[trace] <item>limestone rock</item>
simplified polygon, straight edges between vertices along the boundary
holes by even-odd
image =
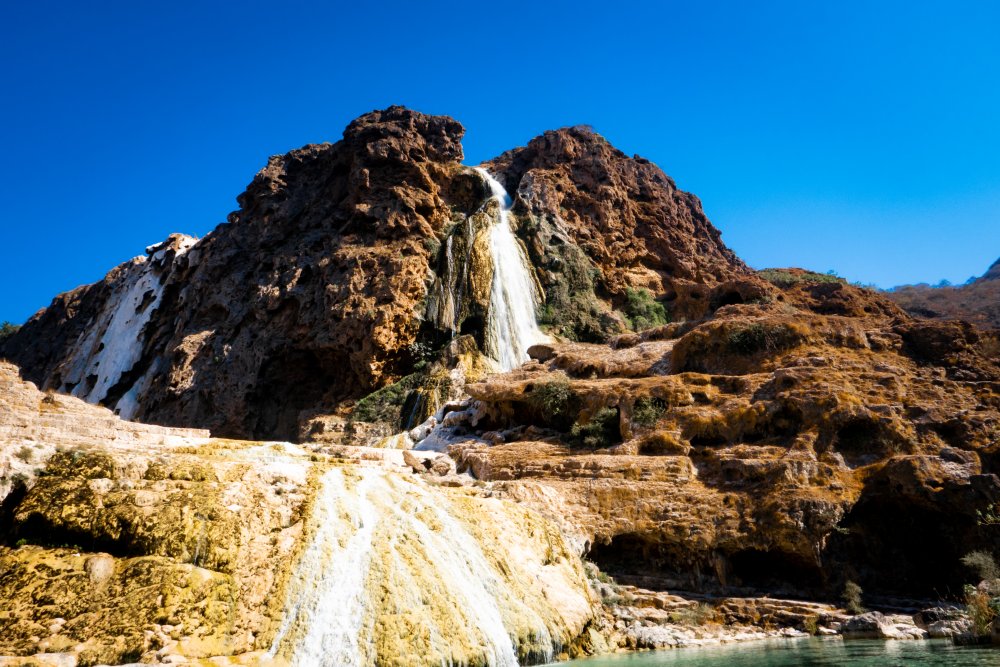
[[[72,397],[44,394],[19,378],[16,367],[0,362],[0,521],[5,537],[0,549],[0,664],[119,664],[130,662],[177,664],[217,660],[233,664],[263,664],[270,649],[310,665],[311,639],[301,646],[294,639],[331,630],[317,619],[329,605],[355,604],[351,619],[365,617],[363,645],[375,647],[365,663],[387,664],[402,655],[412,665],[438,665],[446,656],[470,665],[494,662],[493,656],[543,659],[581,634],[596,610],[579,560],[554,524],[535,512],[470,488],[447,488],[401,472],[409,452],[348,447],[355,457],[322,455],[288,443],[212,439],[206,432],[124,422],[107,410]],[[367,559],[323,557],[343,547],[340,536],[379,526],[370,543],[356,540]],[[409,464],[437,475],[450,473],[447,456],[415,451]],[[314,577],[335,587],[328,596],[316,598]],[[343,595],[352,580],[363,588]],[[426,603],[415,612],[410,601],[419,598]]]

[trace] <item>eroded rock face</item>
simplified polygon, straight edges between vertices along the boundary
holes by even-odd
[[[301,410],[338,404],[398,377],[412,361],[410,347],[416,338],[426,294],[430,251],[426,242],[450,222],[452,207],[461,211],[470,195],[451,185],[460,168],[462,126],[450,119],[394,108],[360,117],[345,130],[342,142],[313,145],[271,159],[238,200],[242,208],[189,251],[185,264],[172,270],[141,329],[138,360],[129,367],[113,391],[93,398],[113,407],[120,396],[139,384],[133,417],[142,421],[208,427],[218,434],[294,438]],[[96,314],[112,298],[116,283],[114,274],[105,281],[60,297],[23,327],[23,335],[6,343],[2,354],[25,365],[25,376],[48,388],[69,388],[58,368],[74,358],[74,347],[101,325]]]
[[[314,664],[317,653],[344,657],[340,664],[438,665],[443,661],[474,665],[544,662],[578,637],[596,611],[581,562],[554,524],[529,509],[492,497],[485,488],[444,488],[411,473],[403,458],[369,451],[366,462],[346,461],[281,442],[265,443],[212,439],[207,433],[123,422],[107,410],[70,397],[43,394],[17,377],[16,367],[0,362],[0,601],[0,661],[42,653],[67,664],[169,663],[231,655],[238,664]]]
[[[463,127],[454,120],[394,107],[356,119],[336,144],[315,144],[272,158],[238,199],[240,210],[199,242],[175,239],[112,271],[105,280],[58,297],[3,345],[0,354],[20,365],[26,377],[46,388],[73,393],[145,422],[208,428],[220,436],[294,439],[316,416],[348,417],[354,400],[418,371],[452,337],[468,333],[483,351],[493,269],[485,233],[499,213],[484,176],[461,164]],[[724,244],[692,195],[678,191],[671,180],[647,160],[628,158],[591,131],[570,129],[548,133],[484,166],[507,185],[514,202],[510,218],[532,263],[530,280],[538,280],[546,299],[539,315],[553,332],[597,342],[627,329],[621,309],[628,288],[646,288],[678,317],[702,314],[724,302],[743,301],[764,289]],[[738,277],[736,289],[724,287]]]
[[[723,243],[719,231],[707,220],[697,196],[678,190],[674,182],[655,165],[640,157],[629,158],[587,127],[575,127],[551,131],[485,164],[518,199],[515,211],[531,220],[522,231],[552,306],[566,311],[581,337],[595,339],[592,329],[600,327],[598,313],[580,312],[581,304],[562,303],[595,294],[620,306],[627,290],[644,288],[668,303],[675,318],[700,317],[717,305],[724,294],[715,289],[734,277],[754,281],[745,265]],[[587,268],[595,269],[597,276],[583,276]]]
[[[841,284],[838,310],[852,315],[828,314],[800,294],[809,287],[779,291],[769,303],[726,306],[704,321],[650,329],[634,340],[617,338],[612,345],[556,344],[532,348],[537,360],[512,373],[466,387],[490,417],[482,426],[498,444],[455,444],[451,453],[480,479],[497,480],[507,495],[549,512],[601,566],[624,577],[660,577],[660,585],[673,590],[750,591],[836,598],[847,579],[875,594],[928,595],[963,583],[958,559],[973,548],[997,548],[997,533],[978,524],[976,513],[1000,499],[997,465],[1000,445],[1000,372],[989,356],[988,340],[967,325],[910,321],[876,295]]]

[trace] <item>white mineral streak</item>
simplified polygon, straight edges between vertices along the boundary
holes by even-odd
[[[144,345],[143,330],[160,303],[163,291],[163,280],[169,268],[165,265],[167,253],[173,250],[178,257],[187,252],[196,242],[194,238],[177,235],[167,242],[148,248],[149,257],[137,257],[122,268],[122,272],[112,284],[112,292],[102,310],[77,341],[69,355],[56,371],[61,383],[58,388],[90,403],[102,403],[107,397],[109,391],[119,383],[124,375],[130,372],[141,357]],[[137,407],[137,391],[129,391],[119,401],[118,406],[126,418],[134,417]],[[145,377],[132,385],[136,390],[145,383]]]
[[[519,653],[538,661],[550,660],[565,639],[580,631],[593,610],[581,568],[556,530],[525,509],[495,500],[470,497],[463,492],[433,487],[418,479],[377,467],[335,468],[323,474],[310,521],[311,536],[288,586],[285,617],[269,651],[296,665],[322,667],[337,665],[375,665],[390,659],[405,659],[416,665],[486,664],[499,667],[516,667]]]

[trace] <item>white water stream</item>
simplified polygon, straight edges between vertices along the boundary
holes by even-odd
[[[379,467],[332,468],[321,476],[309,523],[311,534],[287,587],[284,619],[272,643],[269,655],[286,657],[293,666],[322,667],[382,664],[386,660],[404,660],[412,664],[459,665],[471,659],[496,667],[518,667],[516,641],[529,637],[535,659],[550,660],[559,646],[560,612],[554,614],[550,599],[578,599],[574,605],[585,609],[588,603],[566,564],[548,563],[549,543],[541,539],[532,523],[490,501],[466,502],[456,495]]]
[[[476,167],[477,171],[487,180],[493,197],[499,204],[499,220],[489,229],[489,243],[493,269],[493,276],[486,330],[486,351],[488,356],[497,361],[502,371],[509,371],[529,360],[527,350],[530,346],[548,340],[538,326],[535,312],[538,302],[537,288],[531,274],[528,260],[512,229],[509,212],[512,200],[502,185],[484,169]]]

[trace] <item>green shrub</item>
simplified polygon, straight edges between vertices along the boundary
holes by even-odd
[[[665,403],[660,399],[652,397],[641,397],[635,402],[633,410],[633,421],[637,424],[647,427],[653,427],[657,423],[664,413],[666,408]]]
[[[617,408],[607,407],[601,409],[585,423],[577,422],[573,424],[570,435],[576,445],[594,449],[606,447],[621,441],[619,415]]]
[[[688,626],[701,626],[716,620],[716,611],[712,606],[706,603],[700,603],[694,606],[670,613],[669,617],[672,622]]]
[[[834,283],[838,282],[842,283],[846,281],[833,273],[822,274],[808,271],[800,274],[781,269],[765,269],[757,272],[760,277],[774,285],[781,288],[788,288],[800,283]]]
[[[985,510],[976,510],[977,520],[977,525],[986,526],[1000,525],[1000,503],[993,503],[986,506]]]
[[[394,428],[398,428],[401,421],[401,410],[409,392],[418,386],[421,378],[421,374],[417,373],[405,377],[395,383],[382,388],[366,396],[358,401],[351,415],[353,421],[391,424]]]
[[[629,288],[626,292],[626,302],[624,308],[624,314],[633,330],[640,331],[668,323],[669,319],[663,305],[654,299],[653,295],[647,289],[643,288],[636,290]]]
[[[571,400],[574,396],[567,379],[559,379],[535,386],[528,397],[529,403],[539,412],[549,417],[556,419],[567,416]]]
[[[814,636],[818,634],[819,618],[817,615],[810,615],[803,620],[803,630],[809,634]]]
[[[727,345],[731,352],[745,356],[749,356],[761,352],[772,352],[791,347],[799,341],[800,337],[795,331],[783,325],[765,324],[760,322],[730,331],[727,338]]]
[[[863,592],[860,586],[852,581],[846,581],[842,595],[842,599],[844,603],[845,610],[849,613],[854,615],[864,613],[865,609],[862,604],[862,598]]]
[[[993,621],[1000,615],[1000,598],[993,597],[987,592],[970,585],[966,585],[964,591],[965,595],[966,611],[972,623],[975,635],[981,637],[990,636],[992,632]]]
[[[439,254],[441,246],[441,242],[437,237],[432,236],[423,238],[424,245],[431,257],[431,261],[434,262]]]
[[[4,321],[0,326],[0,344],[13,335],[20,329],[20,325],[16,325],[8,321]]]
[[[976,581],[991,580],[1000,578],[1000,569],[991,553],[984,551],[974,551],[967,554],[961,558],[961,563],[974,572],[977,579]]]

